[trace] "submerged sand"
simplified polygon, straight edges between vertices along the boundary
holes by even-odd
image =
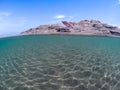
[[[13,38],[9,38],[1,40],[0,41],[0,54],[0,90],[119,90],[120,86],[120,59],[119,61],[120,56],[119,47],[120,41],[119,39],[111,38],[93,37],[73,36],[51,36],[47,35],[49,36],[25,36]]]

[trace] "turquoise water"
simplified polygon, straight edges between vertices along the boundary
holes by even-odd
[[[44,35],[40,35],[42,36],[24,36],[0,39],[0,90],[120,90],[120,39],[118,38],[97,37],[77,36]]]

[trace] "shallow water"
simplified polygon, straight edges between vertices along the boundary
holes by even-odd
[[[79,36],[74,36],[46,35],[43,35],[39,36],[24,36],[9,38],[0,39],[0,90],[120,90],[120,39],[118,38],[95,37]]]

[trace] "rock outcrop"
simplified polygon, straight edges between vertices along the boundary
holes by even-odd
[[[35,28],[32,28],[26,31],[21,33],[21,34],[25,35],[38,34],[67,34],[82,35],[101,35],[105,36],[114,35],[120,36],[120,29],[118,27],[110,25],[103,23],[99,22],[101,21],[95,20],[83,20],[79,22],[69,22],[73,27],[74,28],[70,28],[61,23],[54,24],[48,25],[41,25]]]

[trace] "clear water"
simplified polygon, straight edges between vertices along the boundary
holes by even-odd
[[[54,36],[46,35],[47,36],[43,35],[39,36],[25,36],[9,38],[0,39],[0,90],[120,90],[120,39],[118,38],[95,37],[77,36],[62,36],[52,35]]]

